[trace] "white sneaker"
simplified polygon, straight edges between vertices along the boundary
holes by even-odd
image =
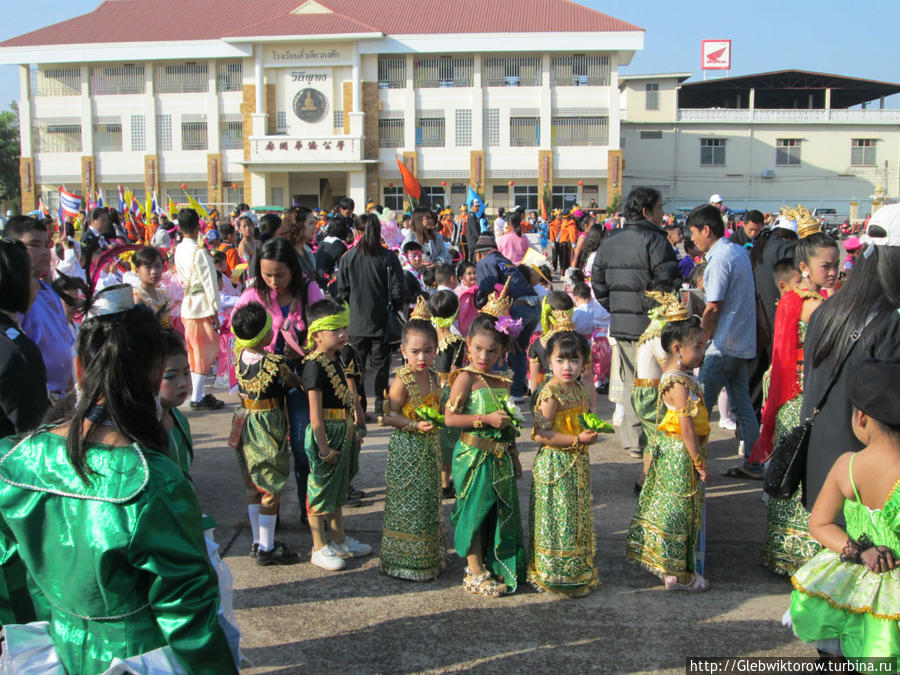
[[[616,427],[620,426],[624,420],[625,409],[622,404],[617,403],[614,412],[612,420],[612,425]]]
[[[722,429],[731,431],[735,431],[737,428],[736,421],[732,419],[726,419],[728,418],[719,420],[719,425]]]
[[[346,564],[340,555],[330,545],[326,545],[317,551],[313,551],[311,558],[311,563],[316,566],[329,571],[336,571],[345,568]]]
[[[742,457],[745,456],[745,444],[743,440],[742,439],[739,443],[738,450],[738,455]]]
[[[361,542],[351,537],[345,537],[344,544],[337,544],[332,542],[330,546],[336,554],[343,558],[367,556],[371,554],[372,550],[371,546]]]

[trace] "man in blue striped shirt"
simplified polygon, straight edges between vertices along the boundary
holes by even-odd
[[[712,407],[724,386],[739,423],[741,436],[748,458],[759,434],[759,423],[753,408],[748,384],[748,361],[756,356],[756,311],[754,278],[748,253],[745,249],[724,238],[724,226],[720,211],[710,204],[693,209],[687,219],[694,243],[705,255],[707,265],[704,275],[704,287],[707,304],[701,321],[705,338],[710,341],[700,372],[700,381],[707,406]],[[724,476],[762,479],[762,468],[745,460],[743,466],[728,470]]]

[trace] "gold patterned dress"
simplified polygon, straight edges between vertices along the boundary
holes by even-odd
[[[595,541],[593,527],[589,454],[586,447],[560,448],[544,445],[538,450],[533,469],[533,481],[530,494],[529,541],[527,576],[529,582],[540,590],[575,597],[585,596],[600,583],[594,563]],[[535,429],[550,429],[557,433],[576,436],[584,430],[577,418],[589,410],[586,392],[580,383],[560,387],[551,381],[541,391],[534,408]],[[548,421],[541,413],[539,405],[551,398],[558,402],[559,407],[553,419]]]
[[[417,581],[429,581],[439,576],[446,564],[446,550],[441,514],[440,463],[437,428],[428,433],[410,432],[398,428],[391,435],[385,474],[386,492],[380,565],[383,572],[394,577]],[[408,398],[401,413],[410,420],[419,419],[414,411],[422,405],[437,408],[439,384],[435,372],[429,371],[430,386],[427,395],[421,392],[410,367],[402,366],[395,370],[395,376],[402,381],[408,392]]]
[[[626,547],[626,557],[659,577],[677,576],[680,583],[689,583],[694,574],[703,574],[704,489],[680,434],[680,417],[691,417],[700,445],[700,456],[705,463],[707,438],[710,430],[707,411],[699,385],[689,374],[674,369],[663,374],[660,383],[659,408],[665,405],[668,409],[658,427],[658,440],[652,452],[652,462],[638,500],[638,504],[629,529]],[[683,384],[690,391],[690,401],[683,410],[673,410],[663,400],[664,394],[674,383]]]

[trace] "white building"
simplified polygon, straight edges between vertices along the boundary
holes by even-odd
[[[884,98],[900,92],[898,84],[792,70],[682,84],[691,73],[620,76],[622,99],[622,145],[625,157],[623,177],[626,191],[639,184],[657,187],[668,201],[666,209],[688,208],[707,201],[712,192],[722,194],[729,208],[774,211],[784,204],[836,208],[840,214],[851,215],[851,202],[857,202],[860,217],[870,210],[870,198],[879,184],[894,199],[900,194],[900,110],[884,109]],[[875,100],[880,107],[866,107]]]
[[[418,176],[431,203],[462,204],[469,184],[484,194],[490,206],[538,208],[540,195],[558,206],[595,201],[602,207],[621,187],[619,71],[643,45],[643,29],[565,0],[453,0],[261,0],[247,4],[225,0],[148,0],[126,3],[104,2],[94,12],[0,43],[0,63],[21,64],[21,173],[24,210],[32,209],[41,195],[52,207],[58,185],[84,191],[101,187],[109,203],[119,184],[131,187],[139,198],[149,190],[183,201],[181,186],[206,203],[330,205],[345,194],[361,205],[367,198],[397,208],[403,199],[397,156]]]

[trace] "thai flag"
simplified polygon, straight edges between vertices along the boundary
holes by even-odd
[[[100,188],[97,192],[97,201],[96,206],[97,208],[101,208],[105,207],[104,199],[103,196],[102,192],[102,188]]]
[[[86,205],[85,207],[88,214],[94,209],[94,205],[93,192],[92,190],[88,190],[87,195]]]
[[[41,197],[39,199],[38,210],[43,218],[49,218],[50,214],[49,210],[43,202]]]
[[[124,214],[126,209],[126,204],[123,187],[120,184],[118,187],[118,194],[119,200],[118,209],[119,213]]]
[[[77,217],[82,205],[82,199],[81,197],[68,192],[61,186],[59,189],[59,200],[60,224],[64,222],[66,217],[71,216],[73,219]]]
[[[156,191],[154,190],[152,194],[151,209],[151,214],[159,215],[165,212],[160,208],[158,203]]]

